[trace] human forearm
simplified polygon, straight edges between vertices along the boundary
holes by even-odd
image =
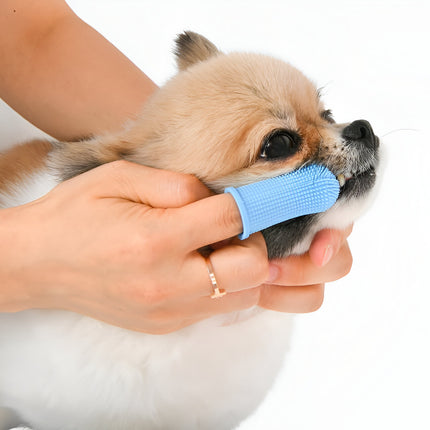
[[[0,23],[14,30],[0,43],[0,92],[7,103],[34,124],[54,137],[64,140],[69,140],[107,130],[113,130],[120,127],[124,121],[137,113],[147,98],[156,88],[155,84],[129,60],[102,36],[76,16],[63,1],[52,0],[43,0],[39,2],[23,1],[19,3],[6,1],[1,7],[3,14]],[[44,12],[44,6],[51,12],[50,18],[36,16]],[[52,4],[58,5],[53,13]],[[10,45],[20,49],[10,49]]]

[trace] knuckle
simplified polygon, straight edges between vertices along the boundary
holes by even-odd
[[[177,181],[178,191],[179,195],[183,198],[184,203],[190,203],[195,201],[201,198],[202,196],[203,185],[199,179],[193,175],[189,174],[181,175],[181,180]]]
[[[133,270],[138,270],[142,272],[154,270],[164,260],[168,250],[169,241],[164,239],[160,234],[153,230],[145,229],[128,236],[125,240],[115,243],[115,252],[113,256],[113,259],[116,264],[122,264]]]
[[[165,321],[165,316],[163,311],[162,311],[164,303],[168,300],[168,294],[167,290],[163,288],[163,286],[159,284],[155,284],[151,285],[146,284],[136,289],[136,298],[142,305],[146,310],[148,319],[155,323]]]
[[[269,274],[269,263],[267,257],[267,255],[258,248],[254,249],[250,249],[247,260],[247,265],[246,270],[248,274],[250,280],[252,280],[254,285],[260,285],[264,283],[267,279]]]

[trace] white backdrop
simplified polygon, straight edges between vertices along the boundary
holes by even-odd
[[[373,208],[355,227],[350,243],[355,259],[353,270],[347,278],[327,286],[325,302],[321,310],[313,314],[298,316],[293,344],[284,369],[275,386],[260,409],[241,426],[239,430],[268,429],[314,430],[429,429],[430,351],[430,332],[429,229],[428,225],[430,201],[428,162],[430,155],[428,137],[430,85],[429,26],[430,9],[425,0],[385,1],[286,1],[265,0],[261,2],[218,0],[210,4],[202,1],[70,0],[69,4],[86,21],[102,33],[160,85],[175,72],[171,43],[177,33],[187,29],[203,33],[224,51],[247,50],[272,54],[293,63],[325,89],[325,100],[339,122],[363,118],[368,119],[384,143],[386,165],[382,188]],[[5,146],[40,133],[5,106],[0,105],[0,145]]]

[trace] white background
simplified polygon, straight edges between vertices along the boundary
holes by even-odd
[[[171,43],[177,33],[187,29],[203,33],[224,51],[243,50],[267,53],[289,61],[301,69],[320,86],[325,86],[325,100],[339,122],[367,118],[383,141],[386,165],[383,182],[377,201],[367,215],[357,223],[350,241],[355,260],[353,270],[347,278],[327,286],[324,307],[316,313],[298,317],[293,344],[284,369],[271,393],[258,411],[240,426],[240,430],[263,429],[314,430],[430,429],[429,397],[430,383],[430,339],[429,208],[430,204],[429,177],[429,83],[430,11],[426,1],[284,1],[266,0],[259,2],[218,0],[214,2],[192,1],[70,0],[69,4],[86,21],[102,33],[160,85],[175,72]],[[0,145],[5,145],[41,134],[2,104],[0,110]]]

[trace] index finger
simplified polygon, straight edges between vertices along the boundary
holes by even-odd
[[[220,194],[203,199],[177,209],[175,209],[175,221],[179,223],[178,227],[182,230],[184,241],[184,247],[189,251],[198,249],[204,246],[212,244],[239,234],[242,232],[242,221],[239,210],[233,197],[228,194]]]

